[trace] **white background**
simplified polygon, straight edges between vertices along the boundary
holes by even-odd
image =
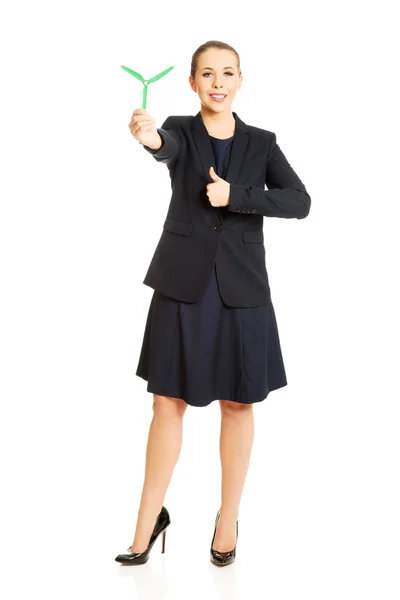
[[[398,49],[394,2],[273,2],[217,3],[98,1],[38,2],[4,2],[0,13],[1,75],[1,214],[0,223],[2,535],[1,553],[3,597],[143,599],[294,599],[399,599],[399,391],[398,248],[399,192]],[[220,413],[218,400],[205,408],[189,407],[184,418],[184,445],[164,502],[172,515],[164,556],[158,540],[145,567],[121,567],[113,559],[132,543],[141,491],[147,436],[152,414],[152,396],[135,373],[152,289],[141,284],[162,231],[171,193],[168,169],[154,160],[130,135],[128,125],[133,110],[141,106],[142,84],[119,67],[126,65],[150,77],[173,64],[172,72],[149,87],[147,107],[160,125],[168,115],[196,115],[201,103],[188,84],[191,57],[197,46],[210,39],[224,40],[239,51],[244,79],[232,109],[247,123],[276,132],[278,143],[312,197],[311,213],[306,220],[264,218],[266,259],[289,385],[255,406],[255,441],[240,509],[236,564],[219,570],[209,562],[209,548],[220,497],[219,427]]]

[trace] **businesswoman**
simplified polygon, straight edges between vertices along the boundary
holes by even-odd
[[[265,262],[263,217],[304,218],[309,214],[311,200],[304,185],[290,165],[276,142],[275,133],[244,123],[232,109],[232,103],[243,81],[238,53],[228,44],[212,40],[199,47],[192,56],[190,86],[200,99],[200,112],[195,116],[169,116],[159,129],[147,110],[135,109],[129,124],[131,134],[155,159],[168,167],[171,180],[172,194],[161,236],[143,283],[153,288],[136,375],[147,381],[147,390],[153,394],[153,414],[147,446],[145,476],[133,545],[114,559],[123,564],[139,565],[148,560],[150,550],[161,533],[164,553],[166,530],[171,521],[163,502],[181,448],[183,416],[188,406],[205,407],[218,398],[221,410],[220,456],[222,469],[222,490],[221,505],[216,516],[209,557],[215,565],[224,566],[235,561],[239,504],[248,468],[254,433],[253,404],[265,399],[270,392],[287,385],[286,376]]]

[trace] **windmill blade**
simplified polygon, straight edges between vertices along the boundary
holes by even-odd
[[[172,66],[157,75],[149,79],[148,82],[149,83],[153,82],[158,80],[169,72],[175,67]]]
[[[140,74],[125,66],[121,66],[122,70],[123,69],[138,79],[143,83],[145,81],[144,79]]]

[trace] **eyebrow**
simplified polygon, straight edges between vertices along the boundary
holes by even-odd
[[[225,67],[222,69],[233,69],[233,67],[229,66]],[[203,70],[207,69],[212,70],[214,69],[210,67],[206,67],[201,70]]]

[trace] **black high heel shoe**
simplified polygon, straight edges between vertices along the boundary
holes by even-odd
[[[127,553],[118,555],[114,560],[120,563],[131,565],[138,565],[146,563],[148,560],[150,552],[158,536],[163,533],[161,553],[165,553],[165,544],[166,530],[170,523],[170,517],[167,509],[163,506],[157,518],[156,523],[147,548],[144,552],[140,553],[131,552],[129,546]]]
[[[210,552],[210,558],[212,563],[218,566],[223,566],[231,564],[235,561],[236,553],[236,543],[233,551],[221,552],[217,551],[212,548],[213,543],[215,538],[217,526],[219,520],[220,514],[220,510],[218,510],[216,518],[213,538],[211,543]],[[236,521],[236,540],[238,537],[238,521]]]

